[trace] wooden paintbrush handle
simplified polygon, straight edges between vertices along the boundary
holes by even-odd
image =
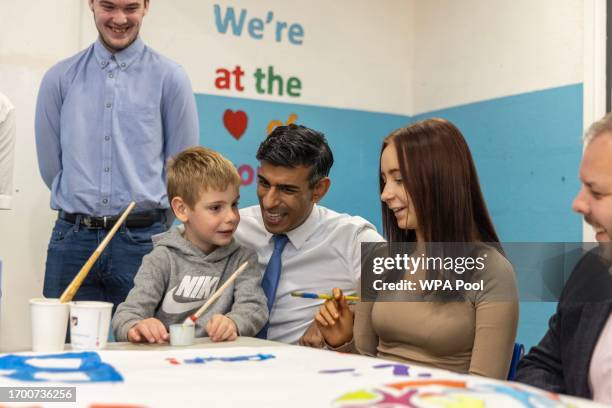
[[[71,301],[74,297],[77,291],[81,285],[91,269],[99,257],[101,253],[97,249],[90,257],[86,262],[70,284],[65,290],[60,298],[60,303],[65,303]]]
[[[116,232],[123,223],[129,214],[135,206],[135,202],[131,202],[127,208],[111,229],[103,241],[99,245],[63,293],[60,298],[60,303],[65,303],[71,301],[91,269]]]
[[[218,288],[212,296],[208,299],[204,305],[197,310],[194,314],[191,319],[195,322],[208,308],[223,292],[246,268],[248,265],[248,261],[246,261],[234,272],[232,276],[225,281],[222,286]]]

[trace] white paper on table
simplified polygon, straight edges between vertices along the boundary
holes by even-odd
[[[414,394],[411,398],[412,405],[438,407],[453,403],[463,406],[524,407],[527,401],[535,406],[566,407],[563,399],[556,401],[544,392],[527,386],[411,365],[403,365],[392,361],[295,346],[251,347],[138,351],[99,351],[102,361],[114,367],[125,379],[119,383],[82,383],[77,385],[78,407],[94,404],[127,404],[152,407],[225,407],[229,406],[302,407],[326,407],[371,406],[386,393],[398,399],[410,392]],[[259,354],[275,356],[261,361],[208,361],[197,364],[187,364],[186,360],[215,357],[255,356]],[[523,400],[485,389],[493,386],[502,386],[506,392],[515,390]],[[6,379],[0,379],[0,386],[24,386],[23,382]],[[408,375],[394,375],[394,364],[408,367]],[[35,384],[39,386],[66,386],[66,383],[50,381]],[[574,406],[597,406],[587,401],[571,399]],[[409,381],[414,384],[401,390],[388,386]],[[463,388],[449,387],[448,384],[466,384]],[[322,373],[323,370],[347,370],[333,373]],[[382,364],[390,367],[375,368]]]

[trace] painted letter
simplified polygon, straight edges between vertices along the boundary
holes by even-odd
[[[225,15],[222,19],[221,14],[221,9],[219,5],[214,5],[215,17],[215,21],[218,32],[225,34],[230,23],[232,27],[232,31],[235,36],[239,36],[241,35],[246,15],[246,10],[241,10],[240,14],[240,18],[238,22],[236,22],[235,15],[233,7],[228,7]]]

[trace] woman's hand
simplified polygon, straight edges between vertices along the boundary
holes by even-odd
[[[317,325],[327,344],[332,347],[338,347],[350,341],[353,336],[353,323],[354,315],[347,302],[342,292],[339,288],[334,288],[332,292],[334,297],[333,299],[326,300],[321,306],[315,317]]]

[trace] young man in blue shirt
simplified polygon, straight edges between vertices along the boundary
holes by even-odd
[[[179,65],[147,47],[137,34],[149,7],[149,0],[90,0],[89,4],[99,35],[98,39],[86,49],[52,67],[43,78],[37,101],[35,130],[39,165],[42,177],[51,191],[51,208],[58,211],[58,218],[49,243],[44,285],[44,296],[54,298],[59,296],[107,233],[128,203],[135,200],[136,208],[94,267],[77,294],[76,299],[103,300],[118,304],[122,302],[133,285],[133,279],[144,255],[152,249],[151,235],[166,231],[166,211],[169,207],[165,189],[165,162],[169,157],[198,142],[199,134],[195,101],[187,75]]]

